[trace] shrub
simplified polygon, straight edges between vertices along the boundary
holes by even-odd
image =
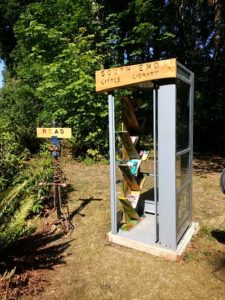
[[[8,188],[0,196],[0,252],[13,245],[18,241],[18,239],[30,233],[35,229],[31,222],[28,222],[29,217],[31,212],[39,212],[42,206],[44,195],[48,195],[50,186],[39,186],[38,183],[42,181],[50,181],[52,178],[53,171],[51,167],[51,156],[45,151],[42,156],[32,160],[30,162],[24,170],[17,174],[17,176]]]

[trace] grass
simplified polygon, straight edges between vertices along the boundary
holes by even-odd
[[[186,299],[224,299],[225,291],[225,196],[221,192],[219,186],[220,171],[215,169],[211,172],[207,168],[208,164],[206,160],[199,159],[195,164],[193,186],[193,220],[199,222],[201,230],[192,240],[183,258],[176,262],[172,262],[144,253],[109,243],[106,238],[106,234],[110,229],[109,177],[109,165],[96,164],[88,165],[77,163],[70,163],[64,165],[68,180],[74,189],[70,194],[69,203],[75,229],[70,239],[70,246],[64,253],[65,265],[55,265],[52,270],[45,270],[51,286],[41,296],[43,300],[51,300],[55,299],[66,300],[112,299],[135,300]],[[40,300],[40,294],[37,298],[33,297],[25,299]],[[204,169],[201,173],[201,163]]]

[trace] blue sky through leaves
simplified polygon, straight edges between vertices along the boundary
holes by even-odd
[[[0,89],[3,85],[3,78],[2,73],[4,66],[4,64],[2,60],[0,60]]]

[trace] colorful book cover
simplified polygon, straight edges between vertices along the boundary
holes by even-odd
[[[139,167],[141,162],[141,160],[135,159],[131,159],[133,160],[129,160],[127,163],[127,165],[128,165],[130,169],[132,174],[135,176],[137,176]]]

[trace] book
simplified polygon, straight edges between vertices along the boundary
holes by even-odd
[[[146,150],[142,150],[139,155],[140,155],[142,161],[143,159],[143,161],[146,160],[147,160],[149,153],[150,152]]]
[[[127,195],[127,198],[131,204],[133,208],[136,208],[138,201],[140,197],[140,191],[131,191],[131,193]]]
[[[129,166],[131,173],[135,176],[137,176],[139,167],[140,167],[141,160],[136,159],[132,159],[128,161],[127,164]]]

